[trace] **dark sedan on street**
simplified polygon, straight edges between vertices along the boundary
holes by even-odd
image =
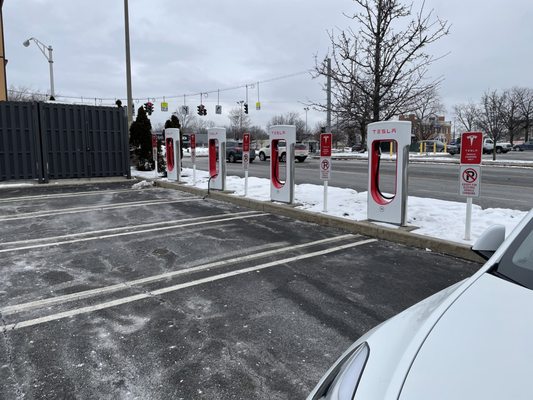
[[[238,161],[242,161],[242,147],[243,143],[240,141],[228,140],[226,143],[226,160],[231,163],[235,163]],[[255,150],[256,149],[250,148],[250,152],[249,156],[250,156],[249,162],[252,163],[255,159],[256,155]]]
[[[521,151],[528,150],[533,150],[533,140],[529,140],[529,141],[519,144],[517,144],[513,146],[513,150],[517,150]]]

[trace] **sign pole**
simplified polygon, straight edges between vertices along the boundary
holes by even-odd
[[[320,135],[320,176],[323,181],[324,179],[324,193],[323,208],[323,212],[327,212],[327,203],[328,181],[331,176],[331,167],[332,133],[324,133]]]
[[[324,182],[324,197],[323,204],[324,202],[323,212],[327,212],[327,204],[328,194],[327,196],[328,188],[328,182],[326,179]]]
[[[466,208],[466,214],[465,235],[465,240],[470,240],[471,238],[471,224],[472,204],[472,197],[467,197]]]

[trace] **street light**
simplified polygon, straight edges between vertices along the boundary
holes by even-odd
[[[29,47],[30,41],[34,41],[37,46],[42,53],[49,62],[50,76],[50,100],[55,100],[54,82],[53,71],[53,50],[52,46],[47,46],[34,37],[31,37],[22,43],[25,47]],[[49,50],[47,55],[46,50]]]
[[[304,107],[305,115],[305,135],[307,139],[307,114],[310,108],[308,107]]]

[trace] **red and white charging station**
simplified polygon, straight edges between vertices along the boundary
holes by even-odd
[[[226,128],[208,128],[208,161],[210,181],[209,186],[210,189],[225,190],[226,182],[226,157],[225,159],[226,151]]]
[[[383,121],[369,124],[367,128],[367,138],[369,158],[369,171],[367,217],[371,220],[400,225],[405,225],[407,217],[407,197],[408,175],[407,170],[409,158],[409,149],[411,141],[411,121]],[[394,193],[383,193],[381,186],[380,168],[382,144],[384,143],[396,150],[396,164],[394,180]]]
[[[168,180],[179,181],[180,171],[181,173],[180,142],[180,130],[177,128],[165,128],[165,139],[166,161],[167,176]]]
[[[271,201],[276,201],[288,203],[293,203],[294,199],[294,184],[295,157],[296,127],[293,125],[278,125],[269,127],[270,151],[270,187]],[[281,148],[284,148],[286,164],[285,167],[285,177],[280,176],[280,157],[282,153]]]

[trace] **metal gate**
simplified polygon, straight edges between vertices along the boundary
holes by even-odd
[[[46,103],[0,102],[0,142],[6,142],[6,145],[0,144],[0,180],[21,179],[37,179],[41,182],[46,182],[50,179],[103,177],[110,176],[125,176],[130,177],[127,124],[126,117],[123,109],[111,107],[101,107]],[[29,170],[30,165],[35,167]]]
[[[43,173],[39,131],[38,127],[39,123],[38,118],[37,103],[7,102],[0,102],[0,181],[10,180],[33,179],[37,179],[41,182],[44,178]]]

